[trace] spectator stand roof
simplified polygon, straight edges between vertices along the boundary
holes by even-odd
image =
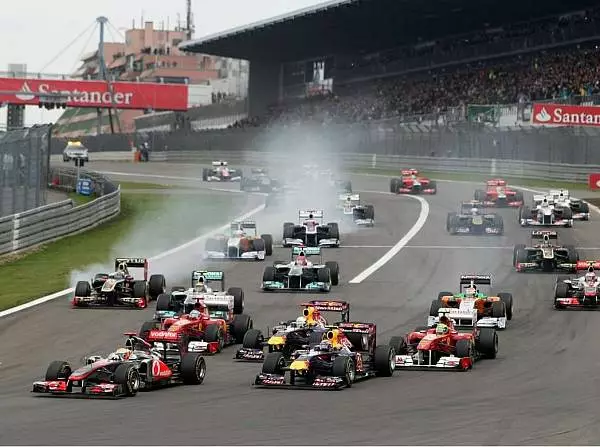
[[[425,42],[445,36],[478,30],[487,26],[492,28],[511,23],[560,14],[597,5],[597,0],[530,0],[526,2],[514,0],[481,0],[474,2],[470,0],[331,0],[324,3],[256,23],[182,43],[178,47],[185,51],[251,60],[268,60],[281,62],[305,60],[314,57],[336,54],[355,54],[361,52],[371,52],[420,41]]]

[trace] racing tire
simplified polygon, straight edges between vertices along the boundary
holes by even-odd
[[[339,283],[339,266],[338,262],[334,261],[326,261],[325,265],[330,271],[331,280],[331,284],[337,286]]]
[[[513,297],[511,293],[505,293],[501,292],[497,294],[499,295],[498,296],[505,305],[506,311],[506,316],[507,320],[512,320],[513,312]]]
[[[391,377],[395,369],[395,352],[392,346],[384,345],[380,345],[375,348],[373,362],[374,360],[374,368],[377,376],[384,377]]]
[[[242,288],[236,287],[230,287],[227,291],[227,295],[232,295],[234,298],[234,304],[233,308],[234,314],[238,315],[243,313],[244,309],[244,293]]]
[[[46,372],[45,376],[45,380],[47,381],[66,380],[72,374],[72,369],[69,363],[65,361],[52,361],[49,365]]]
[[[507,316],[506,306],[505,306],[504,302],[501,301],[497,301],[492,303],[491,310],[491,314],[492,318],[502,318]]]
[[[116,369],[114,373],[114,382],[118,384],[123,386],[124,394],[129,397],[135,396],[138,392],[140,385],[141,380],[138,369],[131,363],[121,363]]]
[[[498,229],[499,230],[497,234],[496,232],[496,235],[500,236],[504,234],[504,226],[503,217],[499,215],[496,215],[494,221],[494,227]]]
[[[374,210],[374,206],[372,205],[365,205],[365,218],[374,220],[375,215]]]
[[[270,257],[273,253],[273,236],[269,234],[263,234],[262,236],[261,234],[261,238],[264,242],[265,248],[265,255]]]
[[[92,290],[92,288],[90,284],[86,281],[79,281],[76,283],[75,292],[75,296],[87,297],[91,296]]]
[[[455,295],[451,292],[443,291],[438,293],[438,301],[442,302],[441,301],[444,296],[451,296]],[[436,315],[437,317],[437,312]]]
[[[221,352],[224,346],[224,336],[223,331],[220,325],[216,324],[212,324],[205,327],[204,338],[204,342],[211,343],[218,342],[217,353]]]
[[[525,263],[529,262],[529,258],[528,253],[526,250],[518,250],[517,253],[516,257],[517,263]]]
[[[160,325],[160,323],[156,321],[147,321],[142,324],[142,325],[139,332],[139,337],[146,341],[148,341],[149,332],[153,330],[159,329]]]
[[[283,239],[293,239],[294,237],[294,232],[295,226],[292,222],[287,222],[283,224]]]
[[[588,216],[590,211],[589,209],[589,205],[587,202],[583,202],[583,200],[580,204],[579,211],[581,213],[588,213]],[[584,221],[590,220],[589,219],[589,217],[586,217],[581,219]]]
[[[330,271],[328,267],[324,267],[317,270],[317,281],[319,282],[328,283],[332,283],[332,280]]]
[[[519,250],[520,251],[524,251],[526,247],[526,245],[524,244],[518,244],[514,246],[513,253],[513,266],[515,266],[516,268],[518,257]]]
[[[332,375],[335,377],[342,377],[347,388],[351,388],[354,382],[356,375],[356,369],[354,363],[350,357],[346,356],[339,356],[334,359],[332,367]]]
[[[235,315],[232,324],[232,333],[234,337],[237,344],[243,343],[246,333],[253,328],[253,322],[250,316],[243,314],[239,315]]]
[[[264,337],[261,331],[257,329],[249,329],[244,335],[242,342],[242,347],[248,349],[261,349],[263,341],[264,341]]]
[[[528,206],[522,206],[519,211],[518,215],[519,223],[521,219],[530,219],[532,215],[531,210],[532,209]]]
[[[148,283],[148,294],[150,300],[155,300],[161,294],[166,292],[166,280],[163,274],[156,274],[150,276]]]
[[[332,222],[334,223],[329,223],[327,224],[328,230],[328,238],[339,240],[339,228],[338,223]]]
[[[400,179],[394,178],[390,180],[390,192],[393,193],[398,193]]]
[[[562,214],[563,219],[572,219],[572,213],[573,215],[571,208],[564,208]]]
[[[209,170],[207,168],[203,168],[202,171],[202,181],[208,181]]]
[[[568,284],[564,283],[557,283],[555,289],[555,298],[568,298],[569,296],[569,288]]]
[[[524,201],[523,192],[519,191],[516,191],[514,197],[514,201],[517,202],[522,202]]]
[[[455,212],[451,212],[447,214],[446,227],[447,231],[450,232],[454,224],[454,220],[457,215],[457,213]]]
[[[580,259],[579,254],[574,245],[566,245],[565,247],[567,250],[568,263],[576,264],[579,259]]]
[[[184,385],[198,385],[202,384],[206,376],[206,362],[203,356],[198,353],[187,353],[182,357],[180,366],[181,376]]]
[[[266,245],[264,240],[262,239],[256,239],[252,241],[252,249],[257,252],[264,251],[266,256]],[[241,250],[240,248],[240,257],[243,252],[242,248]]]
[[[263,275],[263,282],[271,282],[275,281],[276,273],[276,268],[271,266],[267,266],[264,270]]]
[[[472,344],[469,340],[461,339],[456,342],[456,347],[455,345],[456,352],[456,356],[460,358],[473,358]]]
[[[438,300],[433,300],[431,303],[429,315],[435,317],[437,317],[439,313],[439,309],[442,308],[442,305],[440,301]]]
[[[485,191],[481,190],[476,190],[474,193],[474,200],[484,202],[487,196],[487,195]]]
[[[132,297],[135,298],[146,298],[147,296],[147,286],[145,281],[134,281],[132,288]]]
[[[283,375],[283,368],[285,365],[285,360],[284,355],[280,352],[271,352],[266,355],[262,367],[262,374],[272,374]]]
[[[428,188],[433,190],[434,191],[430,193],[433,195],[436,195],[437,193],[437,183],[435,180],[431,180],[429,183]]]
[[[405,338],[401,336],[392,336],[389,341],[388,345],[392,347],[397,355],[403,355],[407,354],[408,349]]]
[[[169,294],[163,294],[165,293],[158,295],[156,302],[156,311],[167,311],[171,310],[171,295]]]
[[[498,336],[497,331],[493,328],[479,328],[479,334],[476,340],[475,345],[476,350],[481,354],[483,358],[490,359],[494,359],[497,357],[498,349]]]

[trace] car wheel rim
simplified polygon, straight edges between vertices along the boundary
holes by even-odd
[[[200,381],[204,379],[206,371],[204,362],[200,361],[198,361],[196,367],[196,378]]]
[[[136,370],[131,370],[129,375],[128,386],[130,392],[134,392],[138,390],[139,389],[140,381],[139,375]]]

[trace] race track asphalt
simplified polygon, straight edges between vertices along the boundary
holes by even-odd
[[[445,230],[446,212],[455,210],[459,200],[472,198],[473,185],[441,182],[439,195],[427,198],[431,211],[424,227],[399,254],[359,285],[347,282],[372,264],[411,229],[421,210],[417,200],[385,194],[389,184],[386,178],[355,176],[352,183],[357,190],[383,192],[362,194],[364,199],[375,204],[377,227],[342,233],[344,248],[325,251],[326,258],[339,261],[343,282],[329,296],[351,301],[353,319],[377,322],[380,343],[424,324],[430,303],[441,290],[456,290],[460,273],[492,273],[495,290],[513,292],[516,312],[507,330],[501,332],[499,358],[480,362],[468,373],[399,371],[391,378],[374,379],[340,392],[319,392],[253,389],[250,385],[261,365],[232,362],[233,347],[216,357],[207,357],[208,373],[203,386],[166,389],[118,401],[100,401],[33,398],[29,392],[32,381],[42,377],[48,362],[57,358],[77,362],[86,354],[111,351],[122,341],[121,332],[138,329],[153,311],[70,310],[66,301],[56,301],[0,320],[0,407],[0,444],[122,444],[141,445],[176,444],[368,444],[493,445],[596,444],[600,438],[596,405],[600,394],[595,373],[600,365],[597,344],[600,334],[596,312],[564,312],[552,310],[553,274],[516,274],[511,267],[513,244],[528,241],[529,231],[518,226],[514,210],[499,210],[505,220],[505,237],[448,236]],[[265,263],[231,263],[224,265],[229,286],[240,285],[246,290],[246,308],[259,329],[298,315],[296,305],[306,299],[308,295],[262,293],[257,289]],[[593,220],[559,232],[562,243],[597,248],[598,216]],[[259,225],[279,236],[282,220],[296,220],[271,210],[256,216]],[[149,175],[165,175],[165,169],[148,164],[139,169]],[[188,271],[198,265],[193,263],[179,278],[167,278],[170,284],[188,280]],[[272,259],[289,257],[289,250],[277,249]],[[599,256],[599,250],[582,251],[582,258]],[[125,164],[115,163],[111,171],[123,172]],[[194,253],[181,255],[193,259]]]

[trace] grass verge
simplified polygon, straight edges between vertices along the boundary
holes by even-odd
[[[190,199],[164,194],[152,194],[149,187],[148,194],[128,194],[123,190],[121,203],[122,209],[118,217],[87,232],[65,238],[20,255],[6,257],[1,260],[0,279],[2,290],[0,297],[0,310],[16,306],[48,294],[73,286],[70,282],[71,274],[74,269],[81,270],[96,264],[111,265],[113,256],[151,256],[191,239],[206,231],[216,227],[239,214],[244,204],[245,197],[226,194],[201,195],[190,204]]]
[[[546,180],[540,180],[509,176],[497,176],[506,180],[510,184],[525,186],[545,188],[560,188],[576,190],[588,190],[587,183],[561,182]],[[446,180],[468,181],[479,182],[484,182],[494,176],[489,175],[477,174],[448,173],[436,172],[422,172],[423,175],[433,179]],[[348,172],[360,174],[372,174],[394,176],[399,176],[398,170],[378,169],[353,169]]]

